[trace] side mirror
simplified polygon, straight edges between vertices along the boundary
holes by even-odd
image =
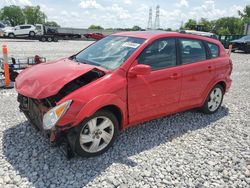
[[[128,75],[130,77],[134,77],[138,75],[149,75],[151,72],[151,67],[147,65],[139,64],[136,65],[129,70]]]

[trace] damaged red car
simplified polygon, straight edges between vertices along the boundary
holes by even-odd
[[[133,125],[164,116],[194,108],[199,108],[205,113],[211,114],[216,112],[221,105],[225,93],[229,90],[231,83],[232,61],[219,41],[209,38],[189,34],[145,31],[147,32],[128,32],[113,34],[91,45],[77,54],[66,58],[37,65],[27,69],[20,73],[16,80],[16,88],[21,111],[25,114],[30,123],[39,129],[50,138],[51,142],[60,144],[66,143],[68,153],[75,153],[82,156],[96,156],[106,151],[113,143],[120,131]]]

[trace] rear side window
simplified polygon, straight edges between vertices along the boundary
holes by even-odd
[[[165,39],[160,39],[155,41],[146,48],[140,55],[138,59],[138,63],[141,64],[150,65],[153,70],[157,70],[162,69],[169,67],[176,66],[176,42],[175,38],[163,38]]]
[[[31,26],[20,26],[20,29],[27,29],[31,28]]]
[[[209,47],[211,53],[211,57],[214,58],[218,57],[219,55],[219,47],[217,45],[210,43],[208,43],[208,47]]]
[[[206,60],[206,49],[202,41],[191,39],[180,39],[181,49],[181,54],[182,64],[189,64],[194,62],[198,62],[201,61]]]

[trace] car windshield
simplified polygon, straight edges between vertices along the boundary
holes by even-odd
[[[250,40],[250,36],[245,36],[240,39],[238,40]]]
[[[123,36],[108,36],[85,49],[78,54],[71,59],[73,59],[78,62],[83,63],[90,64],[102,67],[109,70],[114,70],[124,63],[131,55],[145,40],[146,39]]]

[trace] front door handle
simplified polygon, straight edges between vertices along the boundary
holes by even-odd
[[[174,74],[170,76],[170,78],[176,80],[180,78],[181,76],[181,74],[175,73]]]

